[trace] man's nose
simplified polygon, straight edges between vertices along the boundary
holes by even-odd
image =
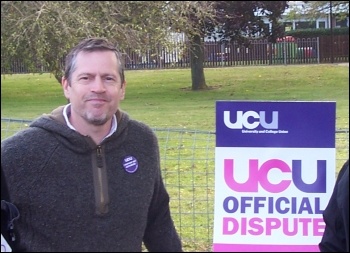
[[[105,91],[105,87],[103,78],[102,78],[98,76],[97,75],[92,84],[91,90],[95,92],[103,92]]]

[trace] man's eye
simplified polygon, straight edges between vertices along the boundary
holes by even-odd
[[[82,76],[84,77],[80,77],[80,80],[88,80],[88,77],[86,76]]]

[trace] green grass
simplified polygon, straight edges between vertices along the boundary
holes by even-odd
[[[156,131],[160,143],[161,163],[164,180],[171,197],[171,205],[174,222],[181,233],[185,251],[210,251],[212,242],[214,188],[214,143],[215,136],[208,134],[198,134],[189,130],[215,131],[215,101],[220,100],[239,100],[336,101],[337,109],[336,125],[338,129],[349,129],[349,68],[335,65],[295,65],[291,66],[247,67],[233,67],[227,68],[205,69],[205,75],[209,90],[201,91],[191,91],[191,77],[189,69],[174,70],[146,70],[126,71],[127,84],[126,98],[121,105],[122,109],[126,111],[134,118],[142,121],[155,128],[166,128],[187,129],[187,132],[180,132]],[[24,75],[3,76],[1,87],[1,118],[33,119],[44,113],[48,113],[59,105],[66,103],[61,87],[54,78],[47,74],[22,74]],[[337,168],[339,171],[342,161],[348,158],[348,149],[349,143],[348,134],[337,134]],[[11,123],[11,127],[24,127],[19,123]],[[2,139],[6,136],[2,133]],[[6,125],[1,127],[7,129]]]
[[[164,70],[132,70],[126,71],[127,85],[126,98],[121,104],[121,108],[127,111],[133,118],[141,120],[154,127],[169,127],[208,130],[215,130],[215,100],[244,100],[333,101],[337,101],[337,128],[348,128],[349,122],[348,112],[349,108],[349,68],[340,66],[328,65],[306,65],[241,67],[211,68],[205,69],[205,78],[210,89],[205,91],[191,91],[191,77],[189,69]],[[61,87],[54,77],[47,74],[2,75],[1,94],[1,116],[32,119],[44,113],[48,113],[58,105],[66,103]]]

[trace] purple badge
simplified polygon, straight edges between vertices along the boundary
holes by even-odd
[[[134,173],[138,168],[138,162],[135,157],[131,156],[126,156],[123,160],[123,166],[125,170],[129,173]]]

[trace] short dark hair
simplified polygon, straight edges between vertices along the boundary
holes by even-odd
[[[66,57],[65,64],[65,69],[64,76],[70,84],[71,75],[75,71],[76,65],[76,61],[77,55],[81,52],[107,51],[111,51],[115,53],[118,64],[119,62],[119,67],[118,71],[120,75],[122,83],[123,84],[125,80],[123,59],[121,54],[115,45],[104,38],[89,38],[82,40],[77,46],[73,47]]]

